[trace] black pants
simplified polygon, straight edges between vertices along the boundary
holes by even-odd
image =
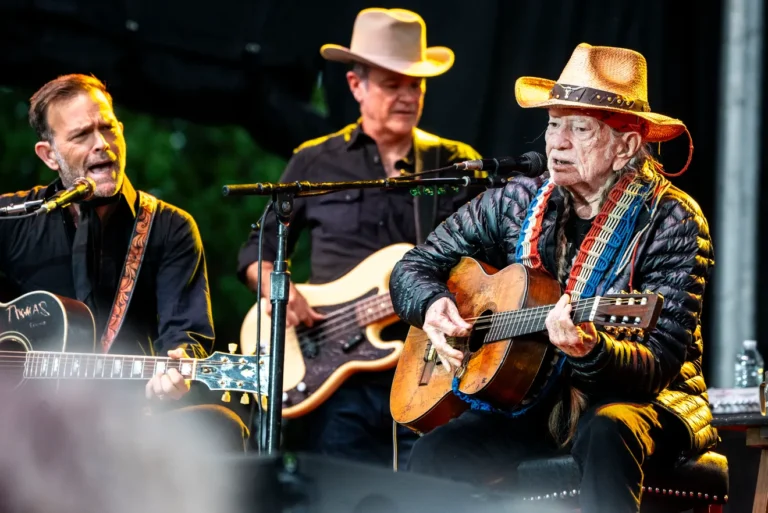
[[[638,512],[643,476],[642,466],[652,454],[657,462],[667,460],[670,465],[679,451],[679,420],[652,404],[616,402],[605,400],[590,406],[581,416],[573,445],[569,448],[582,473],[580,500],[583,513],[609,512],[613,513]],[[526,459],[551,456],[562,451],[548,434],[546,415],[540,414],[513,419],[485,412],[467,411],[458,418],[420,438],[413,447],[409,466],[411,471],[513,491],[516,478],[516,466]]]
[[[329,456],[390,467],[393,459],[393,421],[390,411],[390,394],[393,371],[378,373],[360,373],[350,378],[327,400],[319,407],[302,418],[286,422],[286,448],[290,450],[304,450]],[[411,448],[417,437],[411,430],[397,425],[398,468],[402,470],[406,467]]]

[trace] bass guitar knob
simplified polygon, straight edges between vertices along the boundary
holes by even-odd
[[[297,391],[301,392],[302,393],[306,391],[307,387],[305,383],[304,382],[300,382],[296,387]]]

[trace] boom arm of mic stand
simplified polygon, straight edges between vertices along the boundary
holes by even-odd
[[[406,177],[391,178],[376,180],[336,182],[317,182],[299,181],[287,183],[272,183],[266,182],[260,183],[228,185],[224,186],[222,191],[224,196],[270,195],[281,193],[291,194],[295,197],[299,197],[330,193],[343,190],[375,188],[387,189],[402,188],[416,189],[424,187],[443,186],[463,187],[478,186],[492,187],[507,184],[507,177],[489,176],[485,178],[473,178],[466,176],[454,177],[419,178],[415,179]]]

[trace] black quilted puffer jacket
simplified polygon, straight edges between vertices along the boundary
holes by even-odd
[[[629,399],[652,401],[671,411],[681,419],[689,434],[690,445],[684,453],[699,453],[717,442],[717,432],[710,424],[712,418],[701,367],[702,357],[701,316],[703,295],[713,264],[713,250],[707,222],[695,201],[662,177],[656,176],[663,191],[653,212],[649,202],[642,211],[635,228],[638,244],[634,258],[622,270],[606,294],[629,290],[630,274],[634,266],[632,289],[663,294],[664,300],[662,310],[656,326],[643,343],[621,340],[601,331],[599,343],[591,353],[581,358],[568,358],[572,384],[590,394],[619,391]],[[515,262],[515,247],[528,207],[546,176],[515,179],[505,187],[487,191],[463,206],[430,234],[426,242],[407,253],[394,269],[390,281],[390,289],[396,313],[412,326],[422,327],[427,308],[439,297],[451,296],[445,285],[447,275],[463,256],[469,256],[500,269]],[[556,275],[555,241],[558,216],[562,215],[564,200],[561,192],[556,188],[547,206],[539,249],[544,265],[552,275]]]

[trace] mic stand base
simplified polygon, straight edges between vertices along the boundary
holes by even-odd
[[[289,296],[290,278],[290,273],[287,268],[287,254],[288,226],[293,209],[294,193],[275,193],[273,197],[273,207],[277,220],[277,251],[273,269],[270,276],[270,301],[272,305],[269,374],[269,388],[267,404],[266,443],[266,454],[276,454],[280,449],[282,409],[283,377],[287,308]]]

